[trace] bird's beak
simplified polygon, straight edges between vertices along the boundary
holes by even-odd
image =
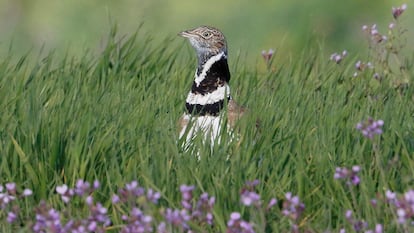
[[[178,35],[183,37],[188,38],[192,37],[192,32],[191,34],[190,30],[186,30],[188,31],[183,31],[179,33],[178,34]]]

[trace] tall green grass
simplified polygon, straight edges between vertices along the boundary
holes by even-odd
[[[163,204],[178,208],[180,204],[179,184],[195,184],[198,192],[207,192],[216,197],[214,232],[224,232],[231,211],[239,211],[249,217],[248,209],[239,203],[240,190],[246,180],[261,180],[257,190],[265,201],[274,196],[281,200],[288,191],[300,196],[307,206],[299,226],[319,232],[335,230],[348,225],[344,217],[345,209],[353,209],[371,224],[378,223],[389,224],[395,220],[392,215],[382,215],[382,211],[372,206],[369,201],[388,189],[402,192],[412,187],[414,182],[414,122],[413,85],[409,85],[401,92],[384,83],[375,85],[369,75],[351,78],[354,69],[352,57],[339,66],[320,56],[322,49],[311,47],[290,61],[280,64],[276,56],[271,70],[262,70],[243,62],[245,58],[230,54],[231,84],[234,99],[249,109],[249,113],[237,126],[241,139],[240,144],[223,136],[224,141],[212,149],[195,141],[201,155],[200,160],[189,152],[182,151],[178,144],[177,120],[183,112],[184,100],[191,85],[196,62],[189,45],[179,48],[170,46],[175,38],[168,38],[158,45],[152,42],[151,37],[138,33],[133,36],[120,39],[112,32],[107,46],[101,54],[86,51],[83,57],[71,56],[70,52],[61,60],[52,54],[37,56],[31,52],[14,63],[12,57],[1,58],[0,66],[0,184],[11,181],[32,189],[34,194],[24,208],[30,216],[30,209],[43,199],[54,205],[63,206],[55,193],[55,187],[63,183],[73,185],[77,179],[100,180],[102,184],[98,198],[110,208],[110,194],[126,183],[135,180],[162,193]],[[337,166],[361,165],[361,185],[350,190],[332,177]],[[355,128],[356,124],[370,116],[384,121],[384,133],[371,141],[365,138]],[[288,220],[274,216],[268,222],[267,233],[288,230]],[[0,228],[4,232],[13,232],[13,227],[5,225]],[[411,67],[407,72],[414,78],[414,71]],[[356,200],[352,199],[351,191],[357,196]],[[257,119],[261,124],[256,128]]]

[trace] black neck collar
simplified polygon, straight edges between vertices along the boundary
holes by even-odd
[[[215,116],[219,115],[219,114],[224,107],[224,104],[228,103],[231,99],[230,95],[229,97],[228,95],[227,100],[222,100],[212,104],[201,105],[199,104],[192,104],[186,103],[186,112],[189,114],[196,116],[207,116],[205,115]]]

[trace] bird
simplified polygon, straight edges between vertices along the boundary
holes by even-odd
[[[228,64],[228,55],[227,42],[225,36],[219,29],[209,26],[200,26],[193,29],[183,31],[177,34],[189,40],[190,44],[196,51],[198,63],[195,72],[193,83],[185,101],[185,111],[179,120],[179,138],[181,139],[185,137],[184,146],[188,148],[195,136],[201,132],[203,136],[203,142],[209,142],[213,147],[216,142],[220,143],[220,135],[226,122],[226,130],[230,133],[239,119],[245,114],[246,109],[238,105],[232,97],[229,84],[230,78],[230,72]]]

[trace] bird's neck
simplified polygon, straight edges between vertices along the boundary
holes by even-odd
[[[189,113],[200,115],[218,115],[220,111],[224,108],[224,104],[230,99],[230,88],[228,84],[230,78],[230,74],[227,60],[227,56],[225,52],[221,52],[217,54],[207,57],[199,57],[199,62],[192,88],[187,97],[186,102],[186,108]]]
[[[230,74],[228,65],[227,60],[227,55],[224,51],[214,55],[199,57],[197,70],[196,70],[194,83],[197,88],[198,86],[201,92],[205,88],[210,88],[210,85],[206,85],[215,82],[224,82],[228,83],[230,79]]]

